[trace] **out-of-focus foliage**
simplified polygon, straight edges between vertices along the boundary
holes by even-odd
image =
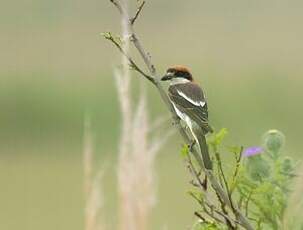
[[[293,181],[296,176],[296,166],[293,159],[285,154],[282,148],[285,142],[285,137],[282,132],[275,130],[270,130],[264,134],[262,140],[263,146],[251,147],[244,149],[240,147],[224,147],[223,140],[227,133],[227,129],[223,129],[210,137],[208,142],[211,148],[212,153],[215,157],[216,167],[214,171],[220,182],[222,187],[225,188],[230,197],[239,210],[247,217],[256,229],[281,229],[282,225],[286,225],[284,218],[284,214],[288,204],[288,199],[293,190]],[[220,218],[213,213],[221,213],[221,217],[224,215],[237,219],[227,207],[223,207],[219,202],[210,209],[204,204],[208,201],[204,200],[205,195],[200,195],[196,190],[193,197],[201,204],[201,210],[198,211],[199,222],[194,224],[193,229],[225,229],[228,224],[225,218]],[[223,170],[222,165],[226,163],[221,157],[226,150],[235,156],[235,164],[231,167],[224,167],[228,170]],[[237,223],[233,222],[231,227],[236,229]],[[206,192],[198,190],[201,194]]]

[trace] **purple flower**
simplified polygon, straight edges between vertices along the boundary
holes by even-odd
[[[260,154],[264,152],[263,148],[259,146],[252,146],[254,147],[249,147],[244,150],[243,155],[245,157],[249,157]]]

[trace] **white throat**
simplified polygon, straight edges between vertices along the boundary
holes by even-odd
[[[177,78],[179,77],[171,79],[170,84],[171,85],[179,84],[191,82],[187,79],[183,78]]]

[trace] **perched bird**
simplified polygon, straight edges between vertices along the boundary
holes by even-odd
[[[168,90],[168,95],[178,117],[185,122],[189,129],[194,139],[194,142],[199,144],[200,149],[205,169],[212,169],[212,162],[210,158],[206,141],[205,135],[209,132],[213,132],[212,128],[208,125],[208,111],[206,99],[204,94],[200,86],[196,83],[193,80],[192,74],[190,72],[186,67],[177,65],[179,66],[174,66],[168,69],[165,75],[160,79],[163,81],[171,81]]]

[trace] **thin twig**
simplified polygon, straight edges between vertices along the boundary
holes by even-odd
[[[233,175],[232,185],[230,189],[230,194],[231,196],[233,192],[236,187],[235,185],[236,183],[239,172],[240,167],[243,153],[243,148],[244,150],[243,146],[241,146],[239,154],[239,155],[238,159],[236,156],[236,167],[234,172]]]
[[[198,185],[201,189],[203,191],[207,192],[204,184],[201,180],[191,160],[190,156],[188,156],[188,167],[190,171],[194,178],[196,178]],[[222,216],[225,220],[225,222],[230,229],[235,229],[235,228],[232,224],[231,219],[228,215],[228,213],[226,209],[225,210],[225,205],[219,195],[218,198],[220,202],[223,213],[217,210],[213,210],[215,211]],[[203,202],[205,203],[200,202],[199,202],[203,207],[204,205],[204,203],[206,204],[211,208],[213,209],[215,206],[211,204],[210,203],[207,199],[206,195]],[[236,225],[237,223],[237,221],[233,221],[235,222]],[[198,198],[195,199],[198,200]]]
[[[223,181],[222,178],[221,171],[220,170],[218,158],[217,160],[216,158],[217,162],[217,169],[218,179],[220,183],[220,184],[223,188],[225,186]],[[215,154],[217,154],[216,152]]]
[[[110,2],[111,2],[117,7],[118,11],[122,14],[124,13],[123,10],[123,9],[120,4],[120,3],[114,0],[110,0]]]
[[[208,206],[203,205],[203,209],[208,216],[212,218],[216,221],[220,223],[226,224],[226,219],[223,214],[219,211],[214,208],[216,207],[208,203],[204,203]],[[209,211],[208,209],[207,211],[207,207],[211,210]],[[217,214],[218,216],[214,215]],[[223,219],[219,218],[222,217]]]
[[[228,183],[224,173],[222,164],[221,159],[221,158],[218,152],[216,152],[215,155],[216,158],[218,163],[218,167],[220,171],[220,173],[223,179],[227,194],[230,201],[232,211],[234,209],[234,205],[233,204],[231,195]],[[225,207],[224,208],[225,210]]]
[[[215,155],[218,165],[219,170],[221,175],[223,179],[223,180],[227,193],[229,193],[229,188],[226,177],[225,176],[222,165],[221,158],[218,152],[216,152]]]
[[[224,202],[223,202],[221,198],[216,191],[216,194],[218,198],[219,202],[221,206],[221,209],[224,215],[224,218],[228,227],[231,229],[235,229],[235,228],[232,224],[230,220],[230,216],[229,218],[228,213],[225,206],[226,206]]]
[[[195,211],[194,214],[195,215],[204,222],[208,222],[207,221],[199,212]]]
[[[128,26],[131,34],[130,36],[130,40],[134,45],[137,49],[141,56],[144,62],[153,76],[157,75],[156,74],[156,70],[150,59],[150,55],[147,54],[144,49],[140,41],[134,31],[134,29],[130,19],[128,19]],[[117,8],[120,13],[122,16],[123,17],[128,17],[128,15],[123,7],[118,1],[114,0],[110,0]]]
[[[137,9],[135,16],[132,18],[131,18],[130,22],[133,26],[135,22],[141,12],[143,8],[145,3],[147,2],[143,1],[142,2]]]
[[[215,217],[214,209],[215,207],[211,204],[207,202],[204,201],[204,202],[199,199],[194,193],[189,193],[202,207],[206,214],[211,218],[220,223],[226,224],[225,223],[225,222],[226,221],[222,220],[216,216]],[[207,206],[210,210],[210,212],[207,208]]]
[[[231,222],[233,222],[237,224],[241,224],[239,221],[232,219],[227,215],[217,210],[214,210],[214,212],[215,212],[221,216],[225,219],[228,220],[228,227],[232,229],[236,229],[234,228],[236,227],[232,226]]]
[[[104,35],[105,39],[106,39],[113,43],[118,49],[128,60],[130,64],[130,65],[133,69],[141,74],[150,81],[154,83],[154,78],[145,73],[144,71],[139,68],[139,67],[127,53],[122,47],[114,38],[111,34],[112,33],[107,33],[105,34]]]
[[[199,174],[196,170],[192,162],[190,155],[189,154],[187,159],[188,159],[187,163],[188,161],[188,167],[190,171],[190,172],[194,178],[195,178],[199,185],[202,191],[208,192],[205,190],[207,189],[205,185],[201,180]]]

